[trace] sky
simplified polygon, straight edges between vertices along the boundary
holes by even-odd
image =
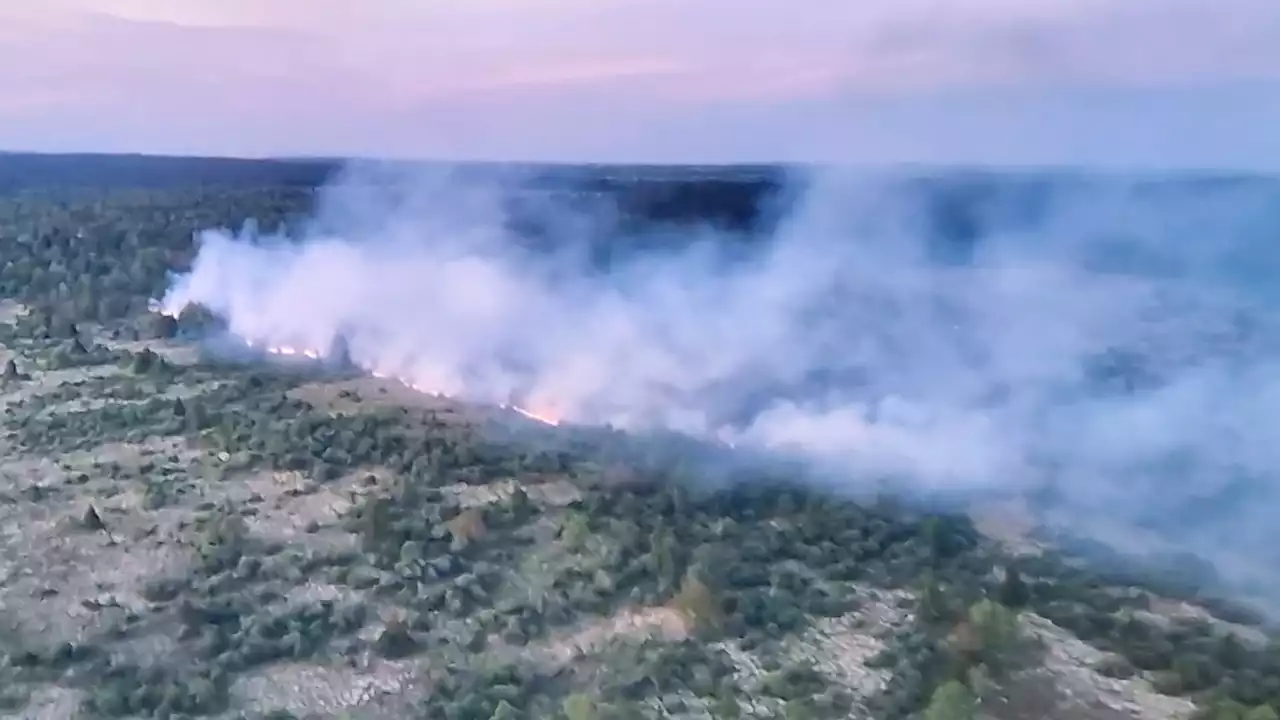
[[[0,147],[13,150],[134,152],[252,156],[308,155],[605,162],[764,162],[1052,164],[1280,169],[1280,0],[464,0],[3,0],[0,11]]]

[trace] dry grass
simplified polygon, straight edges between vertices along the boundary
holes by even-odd
[[[390,408],[401,408],[431,412],[442,422],[453,424],[463,424],[480,420],[482,416],[473,407],[469,407],[448,398],[419,392],[396,380],[370,377],[336,382],[319,382],[303,385],[290,392],[291,397],[304,401],[317,408],[336,414],[356,414]]]
[[[688,637],[693,629],[684,614],[669,607],[626,608],[608,617],[587,621],[577,628],[557,635],[532,652],[554,663],[567,664],[601,650],[618,641],[640,642],[647,639],[656,638],[668,641],[679,641]]]
[[[447,522],[448,529],[455,542],[464,543],[472,542],[482,537],[487,529],[485,525],[482,512],[476,508],[468,508]]]

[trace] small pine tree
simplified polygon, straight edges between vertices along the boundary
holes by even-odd
[[[574,511],[569,513],[561,523],[558,536],[567,548],[573,550],[580,549],[592,533],[584,513]]]
[[[1019,609],[1024,608],[1030,602],[1031,596],[1030,588],[1021,575],[1015,568],[1008,568],[1005,573],[997,593],[997,601],[1008,608]]]
[[[1240,702],[1231,698],[1221,697],[1212,703],[1203,715],[1205,720],[1246,720],[1248,713],[1252,710]]]
[[[406,622],[402,619],[397,618],[388,622],[375,641],[374,646],[376,652],[384,658],[395,659],[406,657],[417,652],[420,646],[416,639],[412,635]]]
[[[178,321],[170,315],[154,314],[149,321],[143,331],[147,335],[149,339],[166,339],[175,337],[178,330]]]
[[[145,348],[134,355],[132,364],[130,369],[134,374],[143,375],[149,373],[157,365],[159,358],[157,354],[148,348]]]
[[[524,717],[520,710],[516,708],[506,700],[501,700],[495,709],[490,720],[519,720]]]
[[[1244,716],[1244,720],[1280,720],[1280,714],[1272,706],[1264,704],[1255,707],[1249,710]]]
[[[965,685],[952,679],[937,688],[931,697],[930,703],[923,713],[923,720],[975,720],[978,713],[978,703]]]
[[[982,600],[971,607],[969,613],[969,622],[977,633],[984,651],[998,653],[1008,648],[1016,641],[1018,634],[1018,623],[1016,614],[1002,604],[989,600]]]
[[[817,715],[811,700],[807,698],[797,698],[787,702],[783,710],[783,715],[785,720],[816,720]]]
[[[566,720],[596,720],[599,715],[595,701],[587,695],[577,693],[565,698],[562,708]]]
[[[16,381],[20,378],[20,374],[13,358],[9,358],[5,363],[3,370],[3,374],[2,378],[6,382]]]
[[[529,496],[523,487],[517,486],[508,501],[508,506],[512,514],[518,519],[522,520],[528,518],[535,508]]]
[[[712,589],[693,572],[687,572],[682,580],[680,589],[671,601],[674,606],[693,626],[702,629],[712,629],[718,627],[723,620],[721,608]]]
[[[92,532],[103,532],[107,537],[109,542],[114,544],[115,541],[106,523],[93,505],[90,505],[86,510],[81,521],[84,528]]]
[[[997,677],[1007,669],[1010,660],[1008,653],[1019,645],[1020,629],[1016,613],[994,601],[986,599],[971,606],[965,620],[959,623],[953,631],[950,640],[951,648],[962,665],[982,664]]]
[[[96,532],[108,530],[105,523],[94,506],[90,505],[86,510],[83,517],[83,524],[86,529]]]
[[[205,429],[209,422],[208,414],[200,401],[196,399],[189,399],[185,404],[185,424],[188,431],[194,433]]]
[[[738,720],[742,715],[742,709],[732,685],[725,684],[718,689],[713,707],[713,716],[718,720]]]
[[[975,697],[980,700],[990,697],[997,687],[988,670],[985,665],[978,664],[970,667],[967,672],[967,686]]]
[[[919,612],[926,621],[934,622],[945,619],[950,613],[948,602],[939,583],[931,570],[926,570],[919,580],[920,598]]]

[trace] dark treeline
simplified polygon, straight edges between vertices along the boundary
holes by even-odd
[[[492,163],[440,164],[424,163],[386,163],[392,167],[424,168],[445,167],[464,177],[519,177],[518,189],[535,197],[556,196],[570,202],[606,203],[623,230],[644,230],[656,225],[708,225],[731,231],[768,235],[803,187],[803,168],[780,166],[517,165]],[[341,173],[344,161],[332,159],[254,159],[129,155],[0,153],[0,195],[37,191],[43,194],[128,189],[196,189],[225,191],[270,188],[306,192],[322,187]],[[921,169],[894,172],[902,196],[909,197],[921,230],[946,242],[939,256],[950,261],[965,258],[979,238],[995,228],[1031,227],[1048,215],[1065,192],[1097,182],[1097,175],[1065,170],[1019,171]],[[1280,179],[1245,176],[1164,176],[1136,180],[1130,184],[1135,193],[1158,196],[1168,194],[1207,195],[1252,186],[1280,195]]]
[[[770,197],[782,189],[785,170],[777,167],[705,168],[648,168],[640,166],[512,166],[484,163],[454,165],[463,177],[510,176],[514,169],[522,179],[521,185],[530,192],[606,197],[613,200],[621,218],[646,218],[658,221],[690,222],[700,220],[739,229],[753,227]],[[129,155],[0,153],[0,194],[99,191],[125,188],[140,189],[201,188],[211,190],[255,189],[268,187],[308,190],[325,186],[343,167],[342,161],[326,159],[252,159]],[[420,167],[429,170],[434,164],[421,162]]]
[[[340,166],[331,160],[290,160],[286,161],[195,157],[170,157],[137,155],[0,153],[0,193],[37,190],[41,191],[122,188],[163,188],[180,186],[262,187],[266,186],[315,187],[322,186]]]

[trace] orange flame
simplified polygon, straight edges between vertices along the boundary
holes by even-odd
[[[510,409],[527,418],[552,426],[558,426],[560,423],[560,419],[543,411],[539,412],[518,406],[512,405]]]
[[[502,405],[502,409],[509,409],[526,418],[551,426],[559,426],[561,419],[547,410],[535,410],[514,405]],[[280,345],[282,346],[267,346],[262,349],[269,354],[290,357],[301,356],[313,359],[320,359],[322,355],[319,350]],[[417,392],[438,396],[444,396],[444,394],[422,385],[414,382],[408,378],[377,370],[371,370],[370,375],[376,378],[393,380]]]

